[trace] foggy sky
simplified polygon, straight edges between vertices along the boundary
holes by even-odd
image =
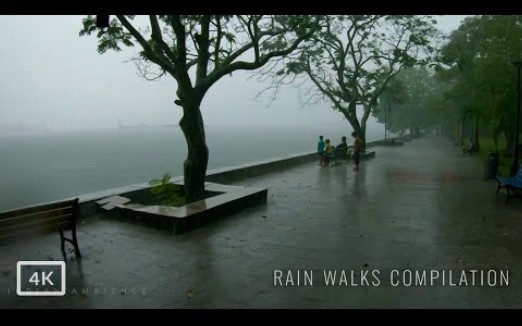
[[[167,76],[157,81],[151,82],[137,76],[135,66],[127,61],[139,49],[135,47],[118,52],[111,51],[101,55],[97,53],[97,39],[94,35],[79,37],[82,16],[0,16],[0,40],[2,40],[0,85],[0,131],[14,125],[23,124],[30,128],[40,126],[55,130],[86,128],[115,128],[120,121],[126,125],[150,124],[178,124],[182,110],[174,104],[176,85],[172,77]],[[281,90],[276,100],[267,108],[268,99],[253,99],[264,86],[260,84],[246,72],[235,72],[232,77],[225,77],[212,87],[205,97],[202,107],[205,123],[211,126],[235,126],[239,125],[323,127],[347,124],[340,113],[329,108],[329,102],[301,108],[298,98],[299,91],[290,87]],[[446,34],[456,28],[465,16],[437,16],[438,26]]]

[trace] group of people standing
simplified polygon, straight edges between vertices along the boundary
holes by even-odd
[[[347,153],[348,147],[347,140],[346,136],[343,136],[340,144],[335,147],[332,145],[330,139],[323,140],[323,136],[319,135],[319,141],[317,147],[317,151],[319,158],[319,165],[328,166],[331,160],[335,158],[347,158]],[[360,170],[359,169],[360,153],[363,148],[363,142],[360,138],[355,131],[351,134],[354,139],[354,142],[352,147],[353,151],[352,155],[355,165],[354,171]]]

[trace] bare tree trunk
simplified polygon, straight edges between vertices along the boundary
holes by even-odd
[[[504,128],[504,135],[506,139],[506,147],[504,151],[504,156],[510,157],[514,155],[514,134],[512,130],[509,130],[509,128]]]
[[[478,118],[479,117],[475,118],[473,130],[473,136],[472,148],[477,151],[479,151],[480,147],[479,134],[479,122]]]
[[[180,122],[180,126],[186,138],[188,150],[188,154],[184,164],[184,183],[186,196],[188,202],[193,202],[204,198],[204,185],[208,162],[209,154],[206,142],[203,119],[198,105],[193,106],[183,107],[184,114]]]
[[[363,115],[361,119],[360,130],[356,130],[358,134],[363,142],[363,146],[362,150],[365,151],[366,149],[366,132],[367,122],[369,117],[372,110],[372,107],[368,105],[363,105],[364,111]]]
[[[356,104],[350,104],[348,111],[344,110],[340,110],[344,115],[358,136],[362,141],[363,142],[363,146],[362,151],[366,150],[366,144],[365,125],[363,120],[362,126],[359,122],[356,116]]]
[[[464,145],[464,118],[461,118],[459,122],[459,126],[458,133],[459,144],[460,146]]]
[[[493,140],[495,148],[495,153],[498,154],[498,133],[497,129],[494,129],[493,132]]]
[[[385,100],[384,105],[384,123],[385,135],[384,139],[386,143],[387,140],[387,136],[388,120],[388,102],[389,101]]]

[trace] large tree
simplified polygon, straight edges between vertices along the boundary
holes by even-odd
[[[474,110],[473,103],[477,93],[477,82],[474,76],[474,71],[480,47],[480,33],[478,27],[479,17],[468,17],[462,25],[456,30],[451,33],[448,42],[441,50],[440,62],[450,67],[444,75],[440,75],[453,85],[446,93],[448,108],[454,110],[458,110],[459,122],[459,143],[464,144],[464,130],[466,120],[471,119],[473,122],[473,128],[474,132],[471,136],[472,147],[479,149],[478,126],[478,120],[479,112]]]
[[[272,59],[286,56],[296,49],[315,32],[318,26],[316,17],[309,16],[217,15],[152,15],[142,21],[148,24],[145,29],[138,23],[139,19],[132,16],[117,15],[110,22],[108,29],[97,29],[95,16],[89,16],[83,20],[83,27],[79,35],[89,35],[95,33],[99,40],[98,51],[103,53],[109,50],[121,51],[121,46],[140,46],[138,65],[142,73],[147,74],[146,68],[151,64],[160,70],[158,76],[169,75],[177,81],[177,87],[175,104],[181,106],[183,114],[180,124],[188,145],[188,155],[184,165],[184,182],[188,202],[202,199],[209,152],[206,143],[204,127],[200,106],[207,91],[219,80],[237,70],[255,70],[265,65]]]
[[[516,70],[510,62],[520,58],[522,51],[522,16],[502,16],[486,15],[469,17],[451,34],[448,42],[442,49],[441,54],[442,62],[446,64],[446,68],[443,72],[447,81],[451,86],[444,96],[447,98],[448,110],[455,110],[459,113],[461,124],[466,118],[473,121],[473,128],[474,134],[472,138],[475,146],[478,147],[478,136],[479,124],[491,131],[495,144],[498,134],[502,133],[506,136],[508,152],[512,152],[514,143],[516,91]]]
[[[285,68],[276,73],[275,85],[284,83],[286,77],[304,76],[312,82],[312,95],[308,100],[312,102],[319,98],[330,102],[334,110],[341,112],[356,132],[365,140],[366,124],[371,112],[388,83],[403,67],[429,63],[429,55],[433,48],[429,40],[436,35],[435,22],[430,16],[391,16],[369,15],[350,15],[348,16],[326,16],[322,21],[323,29],[314,35],[311,46],[295,55],[286,62]],[[359,121],[356,108],[360,103],[365,110]]]

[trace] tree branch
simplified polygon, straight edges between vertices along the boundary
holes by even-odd
[[[311,80],[316,86],[319,90],[319,91],[325,95],[331,100],[335,107],[341,110],[343,109],[340,103],[333,94],[323,87],[319,81],[312,72],[311,69],[309,58],[307,58],[306,63],[306,67],[305,71],[308,75]]]
[[[175,57],[174,53],[170,50],[169,46],[165,43],[162,37],[162,33],[156,15],[149,15],[150,25],[151,23],[152,40],[154,40],[158,45],[161,49],[164,54],[173,62],[175,61]]]
[[[249,17],[248,21],[246,20],[241,16],[239,16],[239,20],[243,25],[243,29],[246,30],[249,36],[253,46],[252,46],[254,50],[254,60],[256,63],[259,59],[259,40],[256,31],[253,31],[251,27],[253,20],[253,16]]]
[[[188,75],[188,71],[186,59],[187,48],[186,47],[186,39],[185,26],[181,22],[181,17],[178,15],[173,15],[171,19],[172,25],[176,38],[176,62],[175,60],[176,73],[174,76],[180,86],[186,90],[192,90],[192,84]],[[179,98],[182,103],[188,99]],[[199,63],[199,57],[198,60]]]
[[[167,71],[173,76],[175,75],[175,71],[174,66],[169,63],[162,58],[156,55],[154,51],[149,44],[144,38],[136,29],[126,18],[124,15],[115,15],[122,24],[140,44],[144,50],[144,52],[149,60],[157,64],[165,70]]]
[[[220,18],[222,18],[218,15],[217,14],[216,19],[217,32],[214,53],[214,67],[216,68],[220,66],[219,53],[221,44],[221,40],[223,36],[222,32],[222,28]]]
[[[145,64],[141,58],[137,57],[130,60],[134,63],[134,64],[138,70],[137,75],[147,80],[148,81],[153,81],[159,79],[165,75],[166,71],[164,70],[160,73],[152,73],[148,71],[148,70],[150,66]],[[148,76],[153,75],[153,78]]]
[[[208,64],[210,55],[209,50],[210,43],[209,36],[209,31],[211,15],[203,15],[201,23],[201,35],[196,34],[196,40],[199,46],[198,55],[198,62],[196,72],[196,88],[199,84],[207,75]]]
[[[258,61],[250,62],[239,61],[237,62],[231,63],[232,58],[237,58],[240,54],[253,47],[253,42],[250,42],[234,53],[225,60],[221,69],[214,69],[207,77],[204,83],[201,84],[202,89],[206,90],[218,80],[222,77],[237,70],[254,70],[264,65],[272,58],[285,56],[291,53],[299,46],[301,42],[309,38],[315,31],[317,27],[309,29],[311,30],[295,39],[291,46],[283,50],[273,51],[261,56]]]

